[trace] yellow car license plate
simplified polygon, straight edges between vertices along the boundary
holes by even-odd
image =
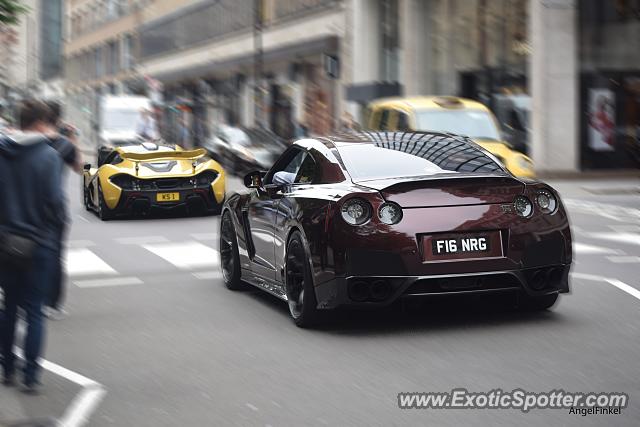
[[[158,193],[157,196],[157,202],[175,202],[180,200],[180,194],[178,193]]]

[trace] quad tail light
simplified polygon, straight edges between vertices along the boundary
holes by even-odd
[[[549,189],[542,189],[536,191],[533,196],[533,203],[527,196],[517,196],[514,200],[513,205],[515,210],[518,215],[525,218],[530,216],[534,213],[534,201],[536,206],[543,214],[551,214],[555,213],[559,204],[555,195]]]
[[[344,221],[351,225],[362,225],[369,221],[372,216],[374,210],[370,203],[364,199],[360,198],[352,198],[343,203],[341,210],[341,214]],[[383,224],[394,225],[401,221],[403,216],[401,207],[395,203],[389,202],[384,202],[379,208],[377,213],[380,220]]]

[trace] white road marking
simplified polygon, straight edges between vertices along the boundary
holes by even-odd
[[[58,420],[56,425],[60,427],[80,427],[87,424],[92,414],[104,397],[106,390],[101,384],[82,375],[47,360],[40,360],[42,368],[71,382],[83,388],[74,398],[71,404],[66,409],[62,417]],[[16,355],[22,359],[24,358],[22,349],[16,348]]]
[[[125,245],[143,245],[157,243],[163,243],[168,242],[167,238],[163,236],[137,236],[135,237],[123,237],[114,239],[117,243]]]
[[[595,232],[585,234],[589,237],[599,239],[615,241],[623,243],[640,245],[640,234],[630,233],[604,232]]]
[[[191,274],[196,278],[202,280],[218,279],[223,277],[222,273],[219,271],[204,271],[202,272],[198,272]]]
[[[610,261],[616,263],[640,263],[640,256],[607,256],[606,258]]]
[[[159,256],[180,269],[187,270],[197,268],[209,268],[217,266],[219,261],[219,257],[218,252],[210,247],[198,242],[185,242],[181,243],[173,243],[149,245],[143,245],[144,248]]]
[[[114,278],[109,278],[89,280],[77,280],[73,282],[77,287],[84,288],[109,287],[112,286],[119,286],[134,285],[143,284],[142,280],[136,277],[118,277]]]
[[[88,423],[92,414],[98,406],[106,394],[106,389],[101,386],[85,387],[74,399],[71,405],[66,409],[64,414],[58,421],[58,425],[61,427],[80,427]]]
[[[75,217],[86,223],[90,223],[90,221],[88,219],[81,215],[75,215]]]
[[[71,249],[67,251],[64,262],[67,274],[70,276],[78,276],[100,274],[116,274],[115,270],[90,250],[85,248],[78,249]]]
[[[624,233],[636,233],[640,234],[640,225],[608,225],[608,227],[617,232]]]
[[[613,278],[609,278],[601,276],[588,274],[578,273],[571,273],[571,276],[578,279],[597,281],[609,283],[610,284],[629,294],[639,300],[640,300],[640,290],[636,289],[633,287],[617,279]]]
[[[604,247],[596,246],[575,242],[574,241],[573,249],[576,254],[586,254],[584,255],[593,254],[622,254],[622,252],[618,250]]]
[[[632,222],[640,219],[640,209],[602,203],[568,198],[570,199],[563,199],[564,204],[568,208],[570,212],[574,211],[599,216],[605,216],[620,222]]]
[[[246,403],[246,406],[254,411],[258,411],[258,408],[250,403]]]
[[[70,249],[75,249],[86,248],[96,246],[96,243],[90,240],[69,240],[67,243],[67,247]]]
[[[197,240],[202,241],[214,241],[218,239],[218,233],[192,233],[194,234],[190,234],[190,236]]]

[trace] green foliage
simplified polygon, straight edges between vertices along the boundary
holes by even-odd
[[[29,10],[20,0],[0,0],[0,25],[16,25],[19,21],[19,16]]]

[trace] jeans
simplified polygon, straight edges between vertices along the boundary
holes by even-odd
[[[4,314],[0,327],[0,347],[2,354],[2,363],[5,376],[12,376],[15,372],[15,355],[13,351],[18,307],[22,307],[26,313],[27,330],[23,346],[25,360],[24,371],[24,383],[29,384],[37,383],[40,369],[38,359],[41,354],[44,337],[44,330],[42,310],[43,303],[50,291],[52,275],[57,261],[56,251],[40,246],[35,252],[31,268],[24,270],[5,265],[0,265],[0,284],[4,291]]]
[[[65,278],[63,270],[62,260],[63,242],[66,234],[64,229],[61,229],[57,238],[58,240],[55,255],[57,260],[52,273],[51,282],[51,286],[45,300],[45,305],[54,309],[59,309],[62,305],[64,294],[64,284]]]

